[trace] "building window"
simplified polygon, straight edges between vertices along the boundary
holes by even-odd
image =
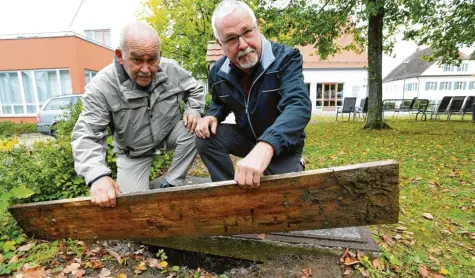
[[[87,85],[94,77],[94,75],[95,77],[97,73],[96,71],[86,70],[85,68],[84,72],[85,76],[85,85]]]
[[[100,30],[85,30],[86,37],[87,37],[91,40],[97,43],[99,43],[110,47],[111,45],[111,36],[110,29],[102,29]]]
[[[34,115],[45,101],[50,98],[56,96],[72,94],[71,85],[70,73],[68,69],[58,69],[56,70],[45,70],[4,72],[0,72],[0,115]]]
[[[406,90],[404,90],[408,92],[413,91],[417,91],[418,85],[417,83],[409,83],[407,84],[406,85]]]
[[[426,82],[425,84],[425,88],[426,92],[428,90],[437,90],[437,82]]]
[[[451,82],[440,82],[440,90],[451,90]]]
[[[475,90],[475,81],[471,81],[469,84],[469,90]]]
[[[0,74],[0,100],[3,114],[24,114],[24,109],[22,101],[21,89],[19,79],[18,72],[4,72]]]
[[[322,83],[318,83],[317,86],[317,90],[316,103],[316,107],[317,107],[321,108],[322,104]]]
[[[443,65],[443,72],[464,72],[468,71],[468,63],[462,63],[458,66],[452,65]]]
[[[466,82],[458,81],[456,82],[455,82],[454,86],[454,90],[465,90],[466,84]]]
[[[342,106],[344,89],[344,83],[317,83],[317,90],[316,107],[325,109],[326,106],[330,110],[334,110],[336,106]]]

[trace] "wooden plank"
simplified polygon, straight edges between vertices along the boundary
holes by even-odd
[[[397,223],[399,207],[398,166],[397,161],[381,161],[375,162],[264,177],[258,190],[241,190],[234,181],[230,181],[187,186],[120,195],[115,208],[103,208],[92,205],[89,198],[81,198],[17,205],[8,209],[26,233],[40,239],[52,239],[63,238],[104,240],[109,239],[145,239],[166,237],[227,235],[278,232]]]

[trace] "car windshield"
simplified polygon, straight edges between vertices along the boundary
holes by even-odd
[[[70,104],[71,98],[67,97],[69,98],[61,98],[51,99],[44,108],[43,110],[45,111],[54,110],[60,110],[64,108]]]

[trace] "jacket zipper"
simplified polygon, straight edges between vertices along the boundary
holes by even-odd
[[[257,137],[252,125],[251,118],[250,120],[250,115],[248,110],[248,106],[250,98],[250,95],[252,91],[252,89],[257,80],[263,75],[265,71],[263,71],[254,81],[251,86],[247,97],[247,101],[246,102],[246,97],[244,97],[245,106],[245,110],[251,130],[256,140],[257,140]]]

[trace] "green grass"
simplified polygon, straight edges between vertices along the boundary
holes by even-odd
[[[404,119],[388,120],[391,130],[369,131],[362,129],[363,122],[337,122],[313,118],[319,124],[312,124],[307,127],[307,139],[304,153],[308,169],[312,169],[389,159],[398,160],[400,167],[400,223],[395,225],[384,225],[371,227],[383,250],[394,255],[402,264],[398,275],[404,276],[418,275],[418,264],[423,264],[433,271],[443,273],[450,277],[473,277],[475,270],[475,239],[469,239],[475,236],[475,164],[475,123],[468,121],[416,121]],[[395,227],[406,226],[406,232],[399,232],[402,238],[392,245],[380,239],[382,235],[396,237]],[[431,213],[434,219],[430,220],[424,218],[423,213]]]

